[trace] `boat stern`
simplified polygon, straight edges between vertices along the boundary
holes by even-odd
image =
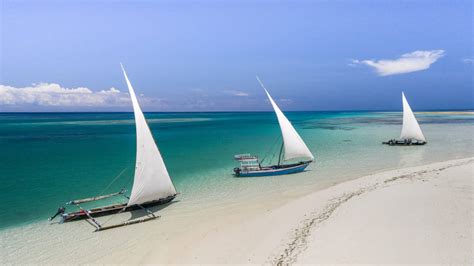
[[[239,167],[235,167],[233,170],[235,176],[240,176],[241,170]]]

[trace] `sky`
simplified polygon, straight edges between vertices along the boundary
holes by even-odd
[[[473,82],[473,1],[231,1],[99,1],[40,1],[0,0],[1,30],[0,55],[0,111],[131,111],[131,104],[120,66],[123,62],[144,111],[270,111],[271,106],[254,76],[259,76],[272,96],[284,111],[325,110],[401,110],[401,91],[404,91],[413,110],[474,109]]]

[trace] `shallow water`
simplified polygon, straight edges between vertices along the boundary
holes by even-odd
[[[286,195],[302,193],[370,173],[407,166],[412,166],[432,162],[473,156],[474,115],[470,114],[416,114],[429,144],[421,147],[390,147],[380,144],[385,140],[398,137],[401,127],[401,113],[363,112],[288,112],[288,116],[315,156],[315,161],[306,172],[297,175],[251,178],[234,178],[231,171],[236,165],[232,155],[240,153],[252,153],[266,158],[266,162],[275,161],[281,140],[278,124],[274,113],[259,112],[255,113],[146,113],[147,118],[170,174],[179,192],[179,206],[216,206],[225,201],[236,201],[269,194]],[[57,208],[69,200],[117,191],[121,188],[131,188],[135,158],[135,130],[132,113],[22,113],[18,114],[0,114],[0,181],[3,189],[0,195],[0,207],[3,211],[0,230],[46,220]],[[104,191],[115,177],[125,169],[124,173]]]

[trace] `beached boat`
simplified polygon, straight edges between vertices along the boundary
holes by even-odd
[[[404,146],[411,145],[423,145],[427,143],[427,142],[416,119],[412,110],[403,92],[402,91],[403,113],[403,123],[400,138],[398,139],[392,139],[382,143],[392,146],[400,145]]]
[[[235,155],[234,159],[240,162],[240,167],[234,168],[234,175],[240,177],[265,176],[280,175],[296,173],[304,171],[307,166],[313,161],[314,157],[302,139],[294,128],[289,120],[285,116],[268,92],[259,78],[257,77],[259,83],[265,91],[277,117],[278,122],[282,133],[282,142],[278,157],[278,163],[275,165],[262,166],[257,156],[253,156],[249,154],[243,154]],[[298,160],[297,162],[284,164],[281,162]]]
[[[84,199],[73,200],[65,204],[68,206],[75,206],[80,210],[69,213],[66,212],[66,207],[59,208],[56,214],[49,219],[51,220],[58,216],[62,217],[62,222],[66,222],[89,218],[89,222],[96,227],[96,231],[103,230],[146,221],[153,219],[158,218],[148,207],[168,203],[176,197],[177,193],[165,165],[139,104],[133,88],[122,65],[122,69],[129,91],[133,106],[136,128],[136,160],[133,186],[129,197],[126,194],[125,188],[118,192]],[[98,217],[138,209],[142,209],[146,211],[148,217],[129,221],[119,224],[105,226],[100,224],[95,218]],[[128,202],[90,209],[84,209],[80,204],[109,198],[116,196],[124,196]]]

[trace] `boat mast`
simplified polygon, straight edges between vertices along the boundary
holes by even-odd
[[[282,143],[279,154],[278,161],[278,166],[280,166],[282,155],[284,144],[284,142],[282,142]]]

